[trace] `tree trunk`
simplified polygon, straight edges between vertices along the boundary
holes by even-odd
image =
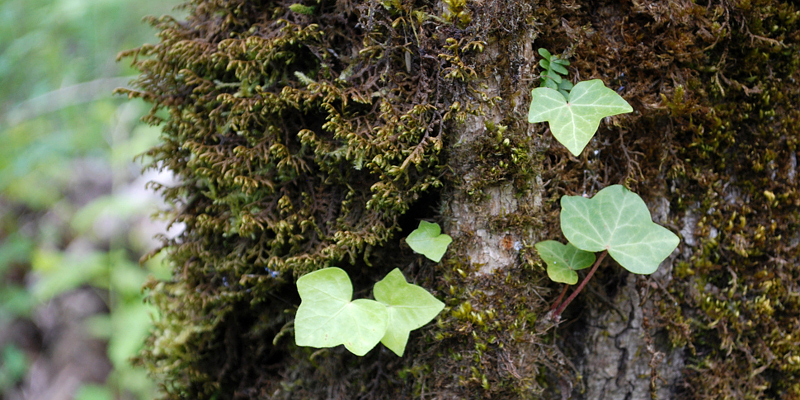
[[[800,398],[800,291],[800,193],[798,187],[800,11],[792,3],[775,1],[696,4],[687,0],[628,2],[383,1],[310,3],[194,0],[187,21],[152,20],[162,31],[162,43],[136,50],[140,91],[128,93],[155,103],[149,121],[164,126],[163,144],[150,152],[156,168],[169,168],[183,179],[182,186],[160,190],[176,206],[171,215],[187,229],[163,246],[176,270],[173,281],[150,283],[150,298],[164,313],[140,359],[164,384],[164,398],[339,398],[344,399],[453,398],[715,399],[722,398]],[[564,195],[593,195],[603,188],[621,182],[644,198],[655,221],[682,236],[678,249],[650,277],[630,274],[608,259],[557,322],[548,313],[563,287],[550,281],[533,245],[540,240],[561,240],[558,200]],[[359,297],[369,297],[368,288],[394,267],[447,303],[436,322],[414,332],[402,359],[380,346],[361,358],[340,348],[317,350],[295,346],[291,321],[300,301],[293,284],[300,275],[333,264],[349,271]],[[538,47],[569,59],[570,80],[601,79],[634,107],[631,114],[605,118],[593,140],[577,158],[554,140],[546,124],[527,123],[531,89],[540,85]],[[423,219],[437,221],[454,240],[441,263],[434,263],[414,254],[401,240]]]

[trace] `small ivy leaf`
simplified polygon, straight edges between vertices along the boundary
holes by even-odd
[[[650,274],[656,271],[659,265],[676,248],[680,241],[676,235],[667,229],[653,222],[647,206],[641,198],[621,185],[614,185],[601,190],[591,199],[578,196],[562,196],[561,227],[566,238],[576,247],[583,250],[593,252],[608,250],[608,254],[627,270],[637,274]]]
[[[572,285],[576,284],[578,280],[577,270],[585,269],[592,265],[596,259],[595,254],[591,252],[580,250],[570,243],[565,245],[555,241],[551,240],[540,242],[534,245],[543,261],[547,264],[547,274],[550,279],[556,282]]]
[[[539,48],[538,51],[539,54],[544,58],[548,60],[550,60],[552,56],[550,52],[547,50],[543,48]]]
[[[395,268],[383,279],[374,285],[374,296],[376,300],[384,304],[388,311],[388,325],[385,336],[380,340],[384,345],[399,356],[403,355],[406,346],[410,331],[422,327],[438,315],[444,307],[444,303],[437,299],[422,287],[408,283],[399,269]]]
[[[406,241],[413,251],[424,255],[432,261],[439,262],[447,249],[448,245],[452,242],[452,238],[444,234],[440,234],[441,230],[439,225],[435,223],[430,223],[426,221],[420,221],[419,227],[409,234]]]
[[[528,119],[530,123],[549,121],[551,130],[555,138],[561,143],[566,146],[573,155],[578,156],[591,139],[597,130],[600,122],[603,118],[632,111],[632,107],[620,96],[614,91],[606,87],[600,79],[579,82],[574,86],[567,99],[555,90],[545,87],[534,88],[532,92],[532,99]]]
[[[353,288],[347,273],[341,269],[336,267],[323,269],[305,275],[298,279],[297,284],[298,291],[302,300],[295,317],[295,341],[298,346],[307,346],[321,348],[333,347],[342,344],[350,351],[359,356],[363,356],[377,344],[385,334],[388,324],[388,311],[382,303],[373,300],[361,299],[351,301]]]

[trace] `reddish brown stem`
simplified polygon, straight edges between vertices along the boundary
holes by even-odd
[[[607,250],[604,250],[598,258],[587,275],[581,283],[565,302],[561,303],[561,304],[556,311],[553,316],[554,319],[557,320],[561,313],[574,299],[581,291],[586,285],[589,280],[593,275],[602,261],[605,257],[607,253]]]
[[[555,310],[561,303],[569,287],[570,286],[565,284],[561,293],[557,299],[553,304],[551,307],[551,311]]]

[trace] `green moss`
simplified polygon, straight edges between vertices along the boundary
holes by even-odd
[[[436,368],[437,376],[454,376],[458,387],[466,393],[478,391],[487,395],[512,398],[526,398],[541,395],[548,386],[541,384],[540,369],[547,371],[545,375],[565,373],[548,353],[540,333],[534,328],[543,305],[537,293],[541,288],[536,284],[542,281],[541,266],[524,265],[495,274],[485,275],[476,274],[476,266],[464,259],[450,257],[445,263],[442,279],[444,287],[448,288],[446,295],[447,308],[440,319],[434,338],[439,342],[436,347],[445,351],[436,356],[447,361]],[[519,358],[517,351],[525,351],[531,358]]]
[[[671,307],[664,303],[660,309],[669,327],[672,344],[691,346],[687,376],[690,398],[763,397],[794,398],[798,371],[787,359],[800,349],[763,338],[791,336],[800,322],[800,311],[795,298],[786,295],[797,275],[798,248],[791,244],[798,225],[794,173],[775,160],[788,160],[797,155],[798,122],[793,110],[800,95],[796,81],[798,76],[797,37],[797,11],[793,6],[777,2],[763,2],[744,11],[734,9],[702,10],[711,26],[702,26],[710,35],[683,36],[671,53],[685,55],[672,74],[687,84],[674,86],[671,93],[659,93],[670,127],[657,129],[658,116],[646,116],[630,129],[655,134],[663,145],[647,144],[651,139],[635,133],[615,148],[639,142],[634,149],[653,158],[635,157],[636,168],[642,170],[640,192],[649,193],[652,187],[671,187],[671,203],[700,217],[692,235],[698,238],[687,259],[677,262],[669,292],[681,302]],[[632,167],[631,161],[625,168],[606,167],[617,175]],[[656,176],[667,171],[669,180],[658,185]],[[623,58],[625,64],[648,64]],[[701,53],[691,51],[691,47],[707,49]],[[730,29],[735,22],[746,29]],[[703,24],[698,18],[689,24]],[[794,55],[783,52],[794,48]]]
[[[154,185],[174,207],[166,215],[186,228],[163,244],[175,271],[172,281],[150,283],[150,299],[164,314],[140,359],[165,385],[165,398],[259,397],[294,398],[342,397],[404,398],[437,392],[459,397],[534,398],[580,393],[580,377],[562,354],[580,354],[582,345],[537,325],[559,288],[550,284],[529,243],[520,243],[519,265],[482,276],[464,254],[472,232],[462,232],[445,261],[433,269],[397,243],[409,220],[435,217],[438,196],[464,196],[477,206],[499,185],[510,185],[519,199],[528,199],[540,180],[546,187],[542,206],[526,204],[489,222],[493,234],[532,232],[549,239],[557,235],[558,200],[562,194],[592,193],[613,183],[625,183],[649,201],[669,200],[665,224],[677,231],[690,212],[697,225],[686,227],[696,241],[682,245],[669,286],[656,292],[657,314],[652,324],[667,330],[671,350],[684,346],[686,398],[798,397],[800,304],[795,283],[800,279],[800,195],[796,167],[800,138],[800,57],[800,12],[792,4],[768,0],[702,5],[677,1],[534,4],[525,2],[448,1],[444,10],[425,2],[315,2],[313,13],[300,12],[293,2],[196,0],[187,5],[188,20],[152,19],[162,42],[125,53],[143,73],[129,96],[143,98],[155,106],[146,120],[163,127],[162,144],[150,152],[153,167],[174,172],[181,182],[173,187]],[[410,278],[437,290],[449,306],[435,325],[410,341],[407,358],[398,359],[376,350],[361,360],[336,349],[297,349],[291,339],[291,319],[298,301],[292,281],[303,273],[333,264],[348,269],[357,287],[367,287],[392,268],[412,265]],[[535,60],[521,59],[527,45],[569,53],[574,77],[603,79],[633,105],[637,113],[608,119],[582,156],[571,157],[539,126],[532,132],[519,110],[535,80]],[[478,139],[460,143],[459,128],[490,110],[501,110]],[[471,167],[477,179],[467,182],[450,173],[452,149],[474,156]],[[495,78],[502,92],[494,94],[481,84]],[[613,277],[599,273],[600,285],[614,286]]]
[[[414,34],[420,22],[404,7],[368,10],[367,4],[344,8],[320,2],[318,14],[298,11],[298,4],[282,3],[195,1],[187,5],[190,17],[185,24],[168,18],[150,20],[161,32],[162,42],[125,53],[142,72],[137,89],[124,92],[154,103],[147,122],[163,125],[162,145],[149,151],[153,168],[172,170],[181,181],[176,187],[155,186],[175,207],[166,215],[186,227],[178,237],[165,239],[163,247],[175,269],[175,282],[152,283],[150,299],[166,313],[141,360],[156,374],[171,377],[170,396],[207,396],[226,380],[247,373],[247,364],[239,371],[213,362],[212,354],[225,359],[225,351],[216,355],[228,325],[235,324],[246,334],[257,327],[238,320],[244,315],[270,314],[274,320],[258,329],[276,334],[287,321],[282,310],[273,297],[294,277],[333,264],[358,268],[386,256],[370,252],[385,245],[401,229],[399,217],[425,193],[441,185],[439,153],[443,145],[442,125],[449,119],[462,119],[464,111],[454,107],[441,114],[442,92],[434,89],[442,79],[466,77],[469,68],[457,61],[464,49],[448,45],[442,50],[456,65],[418,56],[424,49],[434,55],[439,39]],[[267,350],[254,343],[264,357],[286,346]],[[236,346],[251,346],[236,338]]]

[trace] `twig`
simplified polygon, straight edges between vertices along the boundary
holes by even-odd
[[[562,303],[553,315],[553,319],[557,320],[560,315],[569,303],[573,301],[586,285],[589,280],[593,275],[597,269],[600,264],[607,254],[607,250],[604,250],[601,254],[597,259],[595,263],[592,267],[590,271],[581,283],[571,295],[567,300]]]

